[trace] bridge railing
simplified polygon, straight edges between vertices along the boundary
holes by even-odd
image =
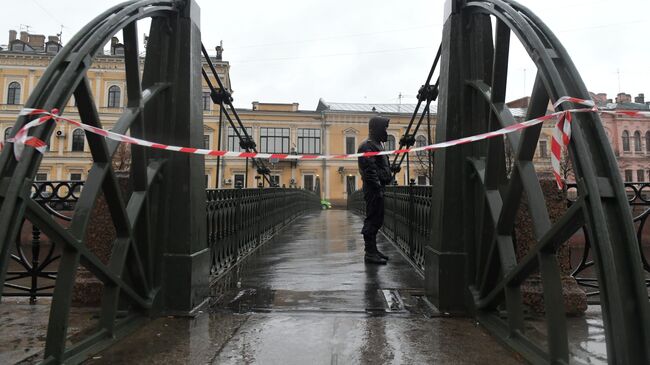
[[[646,223],[650,214],[650,182],[624,182],[625,188],[632,213],[635,226],[642,263],[646,278],[645,279],[646,287],[650,287],[650,265],[649,261],[650,247],[650,228],[646,227]],[[576,279],[577,283],[583,287],[590,303],[599,303],[600,288],[594,267],[594,262],[592,256],[592,249],[589,237],[584,226],[581,233],[576,235],[572,239],[572,253],[577,251],[576,257],[572,257],[572,270],[571,275]],[[577,199],[577,183],[567,183],[567,205],[570,207]]]
[[[15,297],[28,297],[31,304],[35,304],[38,297],[48,297],[52,296],[58,268],[58,262],[60,258],[60,249],[55,242],[46,237],[37,225],[25,219],[19,232],[14,241],[10,258],[11,262],[8,267],[6,280],[2,292],[2,296]],[[31,198],[51,214],[53,218],[65,225],[71,220],[71,214],[79,197],[85,181],[38,181],[32,183]]]
[[[294,189],[268,188],[264,189],[211,189],[206,191],[207,195],[208,239],[212,254],[211,276],[219,275],[231,267],[248,253],[271,237],[280,229],[307,210],[319,208],[319,200],[316,193],[304,190]],[[60,256],[60,248],[42,232],[38,226],[26,220],[23,227],[16,238],[2,296],[17,297],[28,297],[31,304],[35,304],[38,297],[52,297]],[[65,224],[71,220],[71,214],[84,186],[84,181],[40,181],[32,183],[32,198],[44,207],[56,219]]]
[[[308,190],[284,188],[253,188],[251,189],[207,189],[207,228],[208,242],[211,253],[211,275],[214,280],[225,272],[260,245],[271,238],[279,230],[309,209],[319,209],[320,201],[317,194]]]
[[[414,264],[423,273],[425,264],[424,255],[424,248],[431,237],[431,210],[432,186],[391,186],[386,188],[384,195],[385,199],[384,208],[385,212],[382,232],[393,241]],[[362,191],[357,191],[348,198],[348,209],[356,212],[365,217],[365,204]]]

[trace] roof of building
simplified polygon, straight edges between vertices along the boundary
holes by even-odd
[[[315,111],[332,111],[355,112],[365,112],[372,113],[370,112],[385,113],[396,113],[412,114],[417,106],[416,104],[385,104],[363,103],[351,103],[327,102],[321,98]],[[437,109],[437,103],[431,103],[431,113],[436,115]],[[419,110],[422,112],[424,105],[422,105]]]
[[[650,106],[648,104],[634,103],[609,103],[602,109],[613,110],[650,110]]]
[[[525,117],[527,113],[527,108],[509,108],[514,118],[515,117]]]

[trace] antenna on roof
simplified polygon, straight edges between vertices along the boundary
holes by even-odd
[[[20,30],[23,31],[23,30],[29,33],[31,28],[31,26],[24,24],[20,24]]]
[[[64,25],[61,24],[60,27],[60,31],[61,32],[57,33],[57,36],[59,40],[59,44],[63,44],[62,36],[63,32]]]
[[[405,96],[400,92],[398,95],[398,112],[401,112],[401,108],[402,98]]]

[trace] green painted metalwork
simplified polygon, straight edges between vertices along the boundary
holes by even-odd
[[[214,281],[296,218],[308,210],[320,209],[320,200],[317,194],[313,192],[299,189],[271,188],[261,189],[213,189],[207,190],[207,223],[208,240],[211,253],[211,274]]]
[[[60,225],[43,206],[30,197],[31,184],[43,156],[28,147],[19,162],[15,160],[11,148],[4,149],[0,157],[0,264],[0,284],[4,284],[9,246],[26,217],[61,248],[61,257],[51,307],[43,363],[77,363],[124,335],[148,315],[160,310],[161,260],[160,232],[155,230],[169,212],[160,184],[168,156],[133,148],[130,182],[133,191],[128,199],[123,195],[110,163],[118,144],[88,133],[86,137],[94,161],[68,228]],[[113,131],[166,142],[173,140],[174,132],[170,127],[174,112],[169,101],[180,91],[175,79],[179,74],[176,56],[181,39],[189,33],[179,28],[193,2],[150,0],[124,3],[105,11],[76,34],[53,60],[26,103],[26,107],[63,110],[73,94],[82,122],[98,127],[102,126],[86,74],[94,58],[113,35],[120,31],[124,33],[126,77],[128,102]],[[66,345],[68,320],[75,275],[80,264],[105,284],[98,326],[84,338],[70,346]],[[102,263],[84,244],[92,209],[101,193],[106,197],[116,235],[110,262]],[[151,17],[150,37],[144,69],[140,69],[136,21]],[[55,127],[51,122],[36,129],[33,135],[48,141]],[[19,117],[12,130],[17,131],[28,121],[26,117]],[[182,93],[188,101],[194,94]]]
[[[650,311],[634,224],[613,152],[596,113],[582,113],[574,116],[570,158],[577,180],[577,199],[559,220],[551,223],[533,159],[542,125],[497,138],[437,151],[434,158],[434,174],[430,221],[431,238],[425,248],[425,273],[428,297],[443,311],[473,313],[492,333],[533,363],[569,363],[569,353],[561,277],[555,252],[577,231],[584,227],[589,237],[598,280],[607,344],[608,362],[617,364],[650,363]],[[526,120],[546,115],[548,103],[567,95],[589,100],[589,94],[565,50],[549,29],[528,9],[511,0],[449,0],[443,35],[436,143],[505,127],[516,122],[505,101],[511,35],[521,42],[538,69]],[[413,211],[417,205],[405,186],[387,193],[386,216],[392,239],[407,252],[412,248]],[[536,274],[541,276],[547,334],[545,344],[538,343],[527,336],[521,287],[527,278]],[[537,243],[523,259],[516,257],[513,234],[520,205],[525,202],[528,206]],[[514,154],[512,175],[506,174],[506,144]],[[363,210],[360,195],[353,195],[350,202],[352,209]]]
[[[388,186],[384,194],[385,200],[385,211],[384,224],[381,229],[383,233],[397,245],[419,271],[423,274],[425,267],[424,248],[431,239],[432,232],[430,228],[432,186]],[[352,210],[365,217],[365,203],[363,197],[363,191],[357,191],[349,195],[348,204],[348,209]]]
[[[650,262],[648,256],[650,253],[648,247],[648,237],[646,224],[650,215],[650,183],[640,182],[625,182],[626,193],[634,219],[638,244],[641,257],[642,266],[645,273],[645,283],[646,287],[650,288]],[[583,226],[581,237],[577,237],[583,245],[581,249],[579,262],[572,269],[571,275],[575,278],[578,284],[582,286],[591,304],[600,304],[600,293],[598,279],[595,272],[594,267],[595,262],[591,256],[591,245],[587,229]],[[577,198],[576,194],[577,184],[573,183],[567,183],[567,200],[568,206],[571,206]],[[650,293],[648,297],[650,300]]]
[[[43,240],[41,229],[33,223],[23,220],[23,227],[31,228],[31,238],[29,243],[23,241],[25,229],[21,227],[20,232],[15,239],[14,253],[12,253],[10,259],[19,265],[15,270],[8,269],[7,274],[1,296],[7,296],[29,297],[30,304],[35,304],[38,297],[52,297],[57,271],[56,267],[60,258],[56,243],[49,240]],[[62,222],[69,222],[73,218],[69,215],[74,209],[84,183],[83,181],[39,181],[33,183],[29,197],[38,203],[56,219]]]

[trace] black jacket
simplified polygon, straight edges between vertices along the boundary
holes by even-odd
[[[389,159],[387,155],[377,155],[379,156],[367,157],[359,157],[358,162],[359,170],[361,174],[364,186],[364,188],[374,188],[378,189],[389,184],[392,180],[392,176],[389,165]],[[369,139],[363,142],[358,149],[358,153],[383,151],[382,147],[379,143]]]

